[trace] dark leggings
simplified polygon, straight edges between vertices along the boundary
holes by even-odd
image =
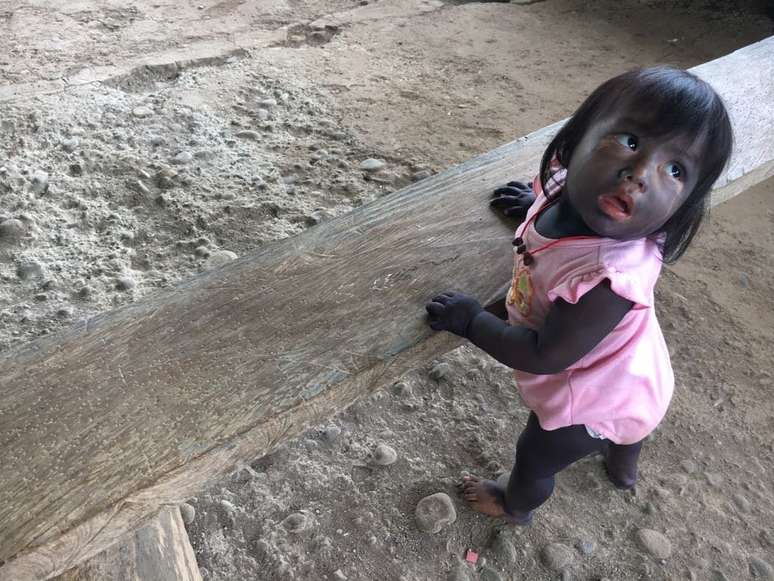
[[[538,507],[550,497],[554,488],[554,475],[585,456],[595,453],[605,453],[610,478],[615,482],[629,481],[633,484],[636,474],[636,466],[642,442],[629,445],[620,445],[604,440],[592,438],[588,433],[584,425],[574,425],[549,431],[542,429],[534,412],[529,417],[526,427],[518,439],[515,465],[509,480],[505,497],[506,509],[510,512],[525,512]]]

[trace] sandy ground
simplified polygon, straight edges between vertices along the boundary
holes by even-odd
[[[306,228],[568,115],[599,82],[632,66],[667,62],[690,68],[772,33],[763,3],[547,0],[527,5],[452,1],[266,1],[131,2],[80,0],[52,8],[48,2],[0,0],[0,97],[3,114],[0,124],[0,351],[128,302]],[[509,528],[474,514],[455,497],[454,484],[465,470],[495,477],[510,467],[514,441],[528,413],[519,404],[507,370],[470,347],[451,352],[262,459],[255,460],[188,504],[189,532],[205,579],[423,579],[774,579],[774,461],[771,357],[774,333],[771,194],[771,181],[720,207],[692,250],[661,278],[659,310],[679,380],[672,410],[643,453],[641,482],[634,493],[615,492],[605,481],[597,458],[581,462],[560,476],[556,494],[528,529]],[[450,495],[458,518],[435,534],[420,531],[413,516],[419,499],[441,491]],[[380,444],[396,451],[396,462],[382,466],[376,460],[390,455]],[[468,548],[481,554],[476,566],[462,561]]]

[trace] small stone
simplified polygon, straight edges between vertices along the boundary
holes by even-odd
[[[685,459],[680,464],[681,468],[688,474],[694,474],[698,469],[697,463],[689,459]]]
[[[48,295],[45,293],[39,293],[34,295],[34,300],[38,302],[44,302],[48,300]]]
[[[373,460],[375,464],[382,466],[387,466],[393,464],[397,459],[397,453],[393,448],[385,444],[379,444],[375,449],[373,453]]]
[[[80,139],[77,137],[70,137],[72,138],[65,139],[61,141],[61,145],[64,150],[68,152],[72,152],[78,147],[80,143]]]
[[[91,297],[93,293],[93,289],[89,286],[85,286],[80,289],[76,293],[78,298],[85,300],[90,298]]]
[[[74,177],[78,177],[82,176],[83,172],[83,166],[79,163],[76,162],[69,165],[69,171],[70,175]]]
[[[220,503],[227,511],[232,512],[236,511],[236,506],[232,503],[225,499],[221,499]]]
[[[455,567],[450,570],[446,581],[471,581],[471,578],[468,565],[467,567],[463,562],[458,562]]]
[[[64,307],[57,310],[56,315],[61,319],[68,319],[72,316],[73,312],[71,308],[67,307]]]
[[[736,506],[741,512],[748,513],[751,511],[751,503],[747,498],[740,494],[734,494],[732,498],[733,501]]]
[[[479,577],[480,581],[502,581],[502,577],[498,572],[493,569],[489,567],[482,567]]]
[[[41,194],[47,191],[49,186],[49,176],[46,172],[42,171],[36,171],[33,175],[31,181],[31,191],[36,194]]]
[[[136,287],[136,281],[130,276],[125,275],[115,278],[115,287],[117,290],[124,291],[130,290]]]
[[[145,194],[151,193],[150,192],[149,188],[139,179],[135,179],[137,180],[134,180],[133,185],[138,192]]]
[[[369,158],[360,163],[360,169],[364,171],[371,172],[375,172],[383,169],[386,165],[385,161],[383,160],[373,158]]]
[[[151,108],[144,106],[140,106],[132,109],[132,114],[136,117],[141,118],[145,118],[153,115],[153,111]]]
[[[282,526],[289,532],[294,533],[298,533],[308,528],[309,520],[305,514],[301,512],[297,512],[289,515],[282,521]]]
[[[173,158],[172,163],[181,165],[190,163],[193,158],[193,154],[188,151],[182,151]]]
[[[335,443],[339,438],[341,433],[341,429],[337,426],[330,426],[324,429],[323,436],[325,441],[331,444]]]
[[[258,110],[256,114],[259,120],[264,122],[268,120],[270,116],[270,114],[268,110],[263,108]]]
[[[415,509],[415,516],[418,527],[425,532],[436,533],[440,532],[444,527],[456,521],[457,515],[452,501],[448,495],[444,493],[437,493],[432,495],[427,496],[420,500]]]
[[[672,549],[671,543],[667,537],[656,531],[644,528],[637,530],[636,535],[637,540],[643,549],[658,559],[666,559],[671,555]]]
[[[238,255],[232,251],[224,250],[217,250],[211,254],[211,256],[205,261],[205,269],[213,269],[224,265],[237,259]]]
[[[586,556],[590,556],[595,551],[596,545],[594,541],[589,539],[580,539],[575,545],[577,549],[582,555]]]
[[[774,567],[766,561],[760,558],[754,556],[749,559],[749,569],[753,578],[767,580],[774,580]]]
[[[574,552],[568,547],[561,543],[551,543],[541,550],[541,557],[544,564],[550,569],[555,571],[559,571],[570,565],[574,559]]]
[[[253,130],[242,130],[235,133],[235,136],[243,139],[247,139],[257,141],[261,139],[261,134]]]
[[[19,279],[26,280],[36,278],[42,278],[44,275],[44,268],[40,263],[34,260],[29,260],[21,263],[17,266],[16,273]]]
[[[8,219],[0,222],[0,241],[7,242],[15,242],[23,238],[26,231],[26,226],[21,220],[15,219]]]
[[[187,503],[182,503],[179,507],[182,519],[185,524],[190,524],[194,521],[195,515],[195,508],[191,504]]]
[[[269,109],[274,107],[277,105],[277,101],[273,99],[269,98],[265,99],[263,99],[258,102],[258,106],[261,108],[265,109]]]
[[[709,576],[710,581],[730,581],[728,577],[726,576],[724,572],[718,569],[715,569],[710,572],[710,578]]]
[[[204,258],[208,258],[211,254],[210,250],[205,246],[197,246],[194,251],[195,255]]]
[[[436,381],[439,381],[448,377],[451,372],[451,368],[449,364],[444,362],[440,362],[435,364],[431,369],[429,373],[429,376]]]
[[[156,135],[155,135],[150,138],[149,142],[152,146],[156,147],[164,144],[165,142],[164,138],[160,136]]]
[[[411,177],[412,181],[416,182],[421,181],[430,177],[434,174],[429,170],[426,169],[415,172]]]
[[[723,480],[723,476],[721,474],[708,472],[704,472],[704,475],[708,483],[712,486],[718,488],[722,485]]]
[[[174,185],[174,178],[176,178],[178,174],[173,168],[165,167],[158,171],[154,177],[157,185],[162,189],[171,189]]]
[[[515,563],[517,559],[517,555],[516,550],[512,542],[502,532],[498,532],[493,543],[493,551],[496,558],[505,564],[509,565]]]
[[[403,382],[397,382],[393,387],[393,393],[397,396],[406,399],[412,397],[412,392],[411,388],[407,383]]]

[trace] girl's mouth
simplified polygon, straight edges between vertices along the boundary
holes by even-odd
[[[600,210],[606,215],[616,221],[623,221],[627,220],[631,217],[634,206],[634,201],[627,193],[620,191],[613,194],[604,194],[597,197],[597,204]]]

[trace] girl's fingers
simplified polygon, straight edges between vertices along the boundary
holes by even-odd
[[[494,198],[490,201],[490,206],[497,208],[505,208],[510,207],[515,205],[519,205],[523,204],[524,200],[523,196],[506,195],[502,195]]]
[[[434,301],[426,305],[426,309],[431,318],[436,318],[440,317],[443,313],[444,309],[443,305],[440,304]]]
[[[518,181],[512,181],[507,183],[507,186],[515,187],[519,189],[530,189],[530,187],[526,184],[522,182]]]
[[[526,208],[519,206],[514,206],[506,209],[502,211],[508,217],[515,217],[524,216],[526,213]]]

